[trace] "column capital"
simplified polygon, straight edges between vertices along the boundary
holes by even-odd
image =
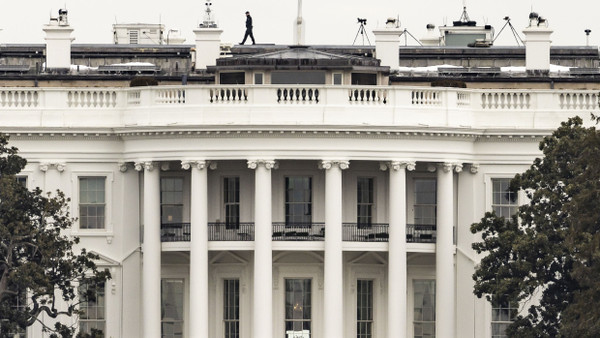
[[[479,163],[472,163],[470,166],[470,173],[473,174],[477,174],[480,166]]]
[[[268,160],[257,159],[253,160],[248,160],[247,163],[249,169],[255,169],[259,166],[263,166],[268,170],[275,169],[275,170],[279,168],[279,162],[274,160]]]
[[[339,160],[321,160],[318,165],[319,169],[323,169],[328,170],[332,168],[334,166],[338,166],[341,170],[345,170],[349,168],[349,161]]]
[[[209,161],[201,160],[183,160],[182,159],[181,164],[183,170],[189,170],[190,168],[194,168],[200,170],[204,170],[209,164],[210,166]]]
[[[463,164],[459,163],[458,163],[454,165],[454,170],[457,174],[458,173],[462,172],[463,168]]]
[[[47,172],[49,168],[50,164],[51,163],[43,162],[45,163],[40,163],[39,166],[40,171],[45,172]]]
[[[118,162],[119,171],[123,173],[127,172],[128,168],[129,170],[128,163],[126,162]]]
[[[51,167],[54,167],[58,172],[63,173],[66,168],[67,164],[64,162],[53,161],[55,162],[43,162],[39,164],[39,170],[43,172],[47,172]]]
[[[394,171],[398,171],[401,169],[405,169],[409,171],[414,171],[416,167],[416,162],[414,161],[407,161],[401,160],[403,161],[398,161],[380,162],[380,170],[385,171],[389,169]]]
[[[462,172],[463,168],[463,164],[462,163],[454,162],[445,162],[443,163],[439,163],[437,166],[441,169],[446,173],[448,173],[454,171],[458,173]],[[429,171],[433,172],[436,170],[430,170],[431,166],[427,168]]]
[[[155,166],[155,163],[151,161],[139,161],[134,163],[134,167],[136,171],[140,171],[144,170],[146,171],[150,171],[154,170]]]

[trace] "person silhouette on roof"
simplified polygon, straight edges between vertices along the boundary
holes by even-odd
[[[241,43],[239,44],[244,45],[247,38],[250,37],[253,45],[255,44],[255,40],[254,38],[252,28],[253,30],[252,18],[249,11],[245,11],[246,17],[246,29],[244,37]]]

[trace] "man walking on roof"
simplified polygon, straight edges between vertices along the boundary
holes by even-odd
[[[244,45],[247,38],[250,37],[254,46],[255,42],[255,41],[252,30],[253,29],[252,18],[249,11],[247,11],[245,12],[246,16],[246,31],[243,40],[243,41],[239,44]]]

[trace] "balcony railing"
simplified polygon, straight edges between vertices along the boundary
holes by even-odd
[[[412,243],[436,243],[436,225],[427,225],[407,224],[406,231],[407,242]]]
[[[389,225],[385,223],[358,224],[356,223],[343,223],[343,236],[342,234],[343,241],[362,242],[387,242],[389,237],[388,229]]]
[[[323,241],[325,236],[325,222],[300,223],[274,222],[272,228],[272,241]],[[360,224],[354,223],[343,223],[343,230],[342,235],[343,241],[358,242],[389,242],[389,225],[385,223]],[[245,222],[238,225],[228,224],[221,222],[208,223],[208,241],[254,241],[254,222]],[[191,238],[191,232],[190,223],[167,223],[161,225],[161,242],[189,242]],[[436,225],[429,225],[406,224],[406,242],[411,243],[436,243]]]
[[[165,224],[161,224],[161,242],[173,242],[190,241],[191,233],[190,223],[167,223]]]
[[[389,225],[385,223],[359,224],[355,223],[343,223],[343,241],[360,242],[388,242],[389,238]],[[435,243],[436,239],[436,225],[423,225],[407,224],[406,229],[406,241],[409,243]]]
[[[254,241],[254,222],[244,222],[237,224],[229,224],[222,222],[213,222],[208,224],[208,241]]]
[[[325,236],[325,228],[323,222],[297,223],[274,222],[272,228],[272,241],[323,241]]]

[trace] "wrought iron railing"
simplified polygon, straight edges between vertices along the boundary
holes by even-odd
[[[411,224],[407,224],[406,231],[407,242],[414,243],[436,243],[436,225],[425,225]]]
[[[296,223],[274,222],[272,226],[272,241],[323,241],[325,236],[325,227],[323,222]]]
[[[190,241],[191,233],[190,227],[190,223],[166,223],[161,225],[161,242],[171,242]]]
[[[227,223],[223,222],[212,222],[208,224],[208,241],[254,241],[254,222]]]
[[[368,224],[356,223],[342,223],[342,237],[343,241],[364,242],[387,242],[389,237],[388,227],[389,229],[388,223],[372,223]]]

